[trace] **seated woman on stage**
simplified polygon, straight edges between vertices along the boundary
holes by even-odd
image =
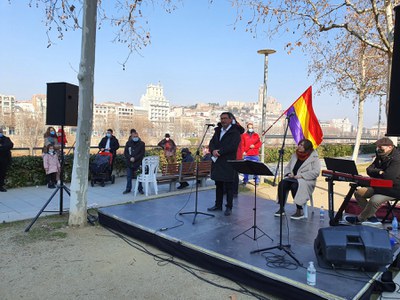
[[[278,217],[285,214],[284,206],[288,196],[290,190],[297,208],[296,213],[291,216],[291,219],[304,219],[303,206],[311,197],[316,185],[316,180],[320,173],[321,167],[317,151],[313,149],[313,145],[311,141],[307,139],[303,139],[298,144],[296,151],[292,156],[288,164],[284,170],[284,179],[279,182],[278,189],[278,204],[282,203],[283,210],[279,209],[274,215]]]

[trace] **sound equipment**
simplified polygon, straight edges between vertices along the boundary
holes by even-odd
[[[400,122],[398,121],[400,117],[400,7],[398,6],[394,7],[395,13],[394,41],[393,54],[391,70],[390,90],[389,97],[389,104],[387,126],[387,131],[386,135],[391,136],[400,136]]]
[[[383,266],[393,263],[393,255],[388,232],[382,229],[365,226],[342,226],[340,227],[329,227],[319,229],[318,234],[314,242],[314,250],[320,266],[325,267],[355,269],[376,270]]]
[[[79,88],[78,86],[63,82],[56,83],[47,83],[47,100],[46,121],[46,125],[77,126],[78,112],[78,102]]]

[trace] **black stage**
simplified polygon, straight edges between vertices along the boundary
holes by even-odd
[[[263,233],[258,230],[255,240],[253,228],[245,234],[239,235],[254,225],[254,194],[239,194],[238,199],[234,199],[234,205],[231,216],[224,216],[223,210],[216,212],[214,217],[198,214],[194,225],[192,225],[194,214],[178,215],[179,210],[186,204],[182,212],[194,211],[195,193],[178,195],[134,203],[114,206],[99,209],[99,218],[100,224],[151,244],[172,255],[215,272],[223,276],[285,299],[369,299],[372,289],[374,280],[380,276],[381,272],[369,272],[325,269],[318,266],[313,247],[319,228],[330,226],[327,214],[324,224],[320,224],[319,211],[313,214],[309,211],[309,219],[290,220],[289,216],[295,211],[295,206],[287,204],[288,216],[283,219],[283,245],[290,244],[295,258],[303,265],[296,268],[293,259],[278,249],[251,254],[253,250],[276,246],[279,242],[279,218],[273,216],[278,207],[275,201],[257,198],[257,227],[267,234],[258,238]],[[198,193],[198,212],[207,212],[206,208],[214,205],[215,190],[206,190]],[[309,261],[314,261],[317,271],[317,285],[313,287],[306,285],[306,270]],[[284,255],[286,260],[294,264],[286,267],[268,266],[265,256]],[[183,226],[167,229],[179,224],[174,217],[184,221]]]

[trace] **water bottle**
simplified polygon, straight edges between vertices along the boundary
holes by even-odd
[[[324,223],[325,219],[325,212],[323,206],[321,206],[320,211],[320,223]]]
[[[392,222],[392,230],[393,234],[397,234],[398,230],[398,221],[396,217],[397,216],[394,216]]]
[[[307,270],[307,284],[311,286],[315,286],[316,284],[316,270],[312,261],[310,261]]]

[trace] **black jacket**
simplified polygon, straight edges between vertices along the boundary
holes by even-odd
[[[115,156],[116,154],[116,152],[119,148],[120,147],[118,139],[114,136],[112,135],[110,138],[110,146],[112,155]],[[106,136],[104,137],[103,137],[98,146],[100,150],[101,149],[106,147],[108,137]]]
[[[216,127],[214,134],[209,144],[209,149],[211,154],[215,150],[219,150],[220,155],[215,163],[212,163],[211,178],[216,181],[233,182],[234,180],[234,170],[231,164],[226,161],[231,160],[236,160],[236,156],[238,147],[241,141],[241,131],[242,127],[235,124],[233,124],[229,130],[225,134],[220,141],[220,135],[222,126]]]
[[[388,155],[383,157],[378,155],[376,157],[372,164],[367,168],[367,173],[370,177],[377,178],[392,180],[393,182],[393,188],[374,188],[374,194],[381,194],[398,198],[400,198],[400,151],[395,147],[392,152]],[[383,170],[383,175],[378,173]]]
[[[126,160],[127,167],[135,169],[139,168],[145,155],[145,143],[139,139],[139,141],[135,142],[131,139],[129,139],[126,144],[125,146],[124,153]],[[130,162],[130,158],[134,157],[134,162]]]
[[[3,135],[4,136],[0,138],[0,161],[7,163],[10,163],[11,159],[11,149],[12,149],[14,145],[10,138],[7,137]]]

